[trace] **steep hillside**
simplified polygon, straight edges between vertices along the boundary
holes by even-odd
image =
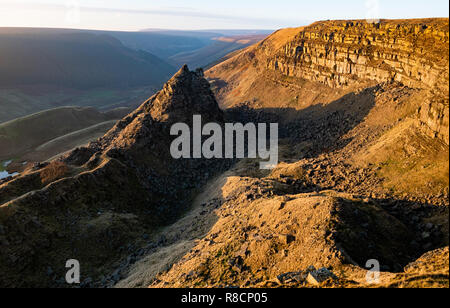
[[[131,110],[127,109],[118,109],[106,113],[102,113],[93,108],[67,107],[63,107],[44,111],[38,113],[1,124],[0,125],[0,161],[13,160],[29,162],[38,161],[44,161],[62,152],[69,150],[78,145],[83,145],[75,138],[68,140],[70,145],[76,144],[71,147],[63,146],[64,142],[60,139],[60,144],[63,148],[56,147],[51,151],[37,155],[36,150],[46,148],[45,144],[55,139],[65,136],[69,139],[67,135],[91,127],[97,127],[93,132],[97,139],[99,133],[102,135],[108,131],[114,124],[118,120],[127,114]],[[82,139],[89,139],[89,134],[87,130]]]
[[[243,122],[278,122],[280,126],[280,165],[270,173],[259,170],[257,162],[250,160],[241,161],[229,172],[208,187],[196,203],[198,208],[184,221],[180,221],[165,229],[166,243],[129,268],[129,275],[117,286],[187,287],[448,287],[449,196],[448,155],[448,19],[383,21],[379,24],[369,24],[363,21],[320,22],[304,28],[280,30],[262,42],[246,49],[206,72],[228,119]],[[366,262],[371,259],[382,260],[380,282],[371,285],[366,279]]]
[[[338,154],[352,163],[361,166],[377,166],[379,176],[385,179],[385,185],[399,193],[437,194],[448,185],[449,107],[448,91],[449,81],[449,48],[448,19],[424,19],[420,20],[384,20],[377,24],[370,24],[365,21],[338,21],[318,22],[303,28],[280,30],[262,42],[246,49],[228,60],[210,69],[206,74],[214,88],[220,104],[225,108],[244,106],[260,112],[276,113],[291,124],[291,130],[287,135],[297,134],[299,141],[314,143],[322,140],[314,140],[315,136],[308,133],[302,136],[304,129],[299,129],[299,123],[314,111],[314,118],[326,118],[341,108],[343,113],[362,113],[355,123],[356,127],[340,136],[352,142]],[[320,150],[333,151],[336,145],[332,143],[325,143]],[[343,126],[342,119],[336,118],[336,128]],[[309,126],[318,126],[317,122],[308,120]],[[350,147],[359,143],[358,149]]]
[[[365,21],[340,21],[318,22],[303,28],[280,30],[262,42],[249,48],[205,73],[217,88],[218,99],[223,106],[229,107],[250,100],[255,107],[291,107],[299,109],[318,103],[328,103],[345,94],[365,87],[369,84],[397,81],[408,87],[426,90],[429,96],[421,108],[421,122],[430,129],[430,133],[440,135],[448,144],[448,100],[449,24],[448,19],[425,19],[421,20],[384,20],[376,24],[370,24]]]
[[[64,286],[64,269],[66,260],[75,258],[83,264],[84,278],[98,279],[107,273],[112,273],[118,263],[143,242],[144,234],[152,234],[162,226],[175,220],[190,207],[191,194],[210,177],[229,163],[225,161],[177,160],[170,158],[170,126],[177,122],[191,123],[193,114],[201,114],[206,121],[223,122],[223,116],[206,80],[202,76],[183,67],[159,92],[144,103],[137,110],[120,121],[104,136],[86,147],[75,149],[64,158],[49,164],[40,164],[18,177],[0,182],[0,273],[0,286]],[[110,277],[111,282],[118,281],[116,273]]]
[[[54,85],[84,89],[88,88],[115,87],[121,88],[148,85],[155,85],[160,86],[174,72],[174,68],[151,54],[126,48],[122,43],[113,37],[105,35],[97,35],[80,32],[58,33],[60,32],[24,33],[2,30],[0,34],[0,58],[9,60],[0,62],[0,87],[7,87],[25,85]]]

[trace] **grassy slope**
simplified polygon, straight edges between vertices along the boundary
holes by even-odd
[[[439,194],[444,188],[449,186],[449,163],[448,158],[449,152],[449,148],[443,143],[438,142],[420,133],[413,119],[407,119],[387,132],[366,149],[362,154],[356,154],[354,158],[356,161],[375,164],[379,166],[379,176],[385,178],[385,183],[386,187],[394,191],[412,193],[430,193]]]
[[[39,146],[29,153],[24,156],[22,160],[29,161],[39,161],[52,160],[65,153],[79,146],[84,145],[101,137],[116,124],[117,120],[110,120],[112,121],[107,121],[64,135],[51,140]]]
[[[9,60],[0,62],[0,86],[34,85],[39,84],[48,84],[81,89],[88,89],[105,87],[110,88],[124,88],[147,85],[161,85],[174,72],[174,68],[152,54],[127,48],[119,40],[107,35],[97,35],[89,33],[42,33],[38,35],[0,32],[0,56]]]
[[[109,115],[101,113],[93,108],[63,107],[45,111],[4,123],[0,125],[0,160],[4,160],[18,157],[35,148],[58,137],[63,136],[88,127],[112,120],[120,115]]]
[[[154,93],[157,87],[142,87],[130,89],[107,89],[77,90],[65,88],[49,88],[45,86],[31,86],[33,87],[0,88],[0,123],[12,120],[45,110],[66,106],[94,107],[100,110],[109,110],[120,107],[128,107],[135,108],[143,101]]]

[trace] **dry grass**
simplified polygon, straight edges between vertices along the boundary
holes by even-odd
[[[361,153],[355,155],[353,160],[361,162],[372,163],[380,167],[378,174],[380,177],[385,179],[385,186],[393,191],[403,193],[438,194],[449,185],[449,174],[448,147],[441,143],[422,134],[415,124],[414,119],[408,119],[387,132],[380,138]]]
[[[376,227],[368,240],[372,243],[384,243],[388,249],[379,253],[387,257],[392,255],[392,251],[400,251],[395,248],[405,237],[392,236],[386,243],[385,230],[389,234],[402,234],[403,226],[380,211],[367,208],[358,201],[347,199],[347,195],[331,192],[327,193],[266,197],[251,201],[246,197],[253,187],[260,187],[261,180],[230,176],[219,190],[215,184],[216,192],[221,190],[222,200],[228,200],[218,209],[210,213],[217,216],[207,233],[196,240],[194,247],[176,262],[173,266],[157,275],[150,287],[219,287],[223,286],[266,287],[267,283],[274,282],[276,287],[281,287],[276,282],[276,278],[279,274],[299,271],[313,265],[317,268],[325,266],[332,266],[335,273],[340,277],[349,278],[340,283],[329,287],[366,287],[364,279],[367,271],[362,268],[354,267],[352,272],[344,264],[342,254],[334,243],[335,238],[327,236],[337,230],[341,244],[345,245],[347,253],[358,260],[372,254],[357,246],[351,246],[354,236],[359,234],[359,229],[351,228],[345,218],[353,215],[356,208],[362,216],[354,217],[354,219],[365,217],[378,221]],[[154,276],[154,267],[161,263],[154,263],[151,255],[146,262],[150,276]],[[392,279],[396,274],[386,273],[386,283],[394,283]],[[300,168],[292,166],[293,175],[301,176]],[[284,235],[292,235],[296,239],[288,244]],[[131,279],[135,279],[140,285],[142,280],[133,273]],[[205,217],[200,216],[193,220],[196,224]],[[167,254],[165,250],[160,253],[162,261]],[[180,252],[174,244],[171,248],[178,254]],[[192,227],[182,228],[183,232],[188,232]],[[287,173],[288,166],[279,167]],[[136,282],[127,281],[127,285],[132,285]],[[356,279],[359,274],[361,280]]]
[[[55,181],[64,177],[69,173],[69,170],[68,166],[64,163],[59,161],[55,161],[51,163],[45,168],[44,168],[40,174],[42,183],[43,184],[45,185]]]
[[[304,180],[305,178],[305,172],[301,165],[299,164],[292,164],[282,163],[277,166],[277,168],[272,171],[270,175],[270,178],[279,179],[286,178],[290,178],[294,180]]]

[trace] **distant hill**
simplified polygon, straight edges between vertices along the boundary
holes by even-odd
[[[170,58],[171,61],[178,65],[188,64],[191,67],[206,67],[219,61],[229,54],[235,51],[240,50],[263,40],[268,35],[262,34],[253,34],[250,35],[219,36],[212,38],[213,43],[198,50],[178,54]]]
[[[245,36],[262,35],[267,36],[273,33],[276,30],[264,29],[259,30],[257,29],[213,29],[209,30],[204,30],[207,32],[218,33],[222,35],[223,36]]]
[[[211,30],[191,31],[173,30],[151,29],[146,29],[139,33],[135,33],[131,35],[128,33],[112,33],[110,34],[118,38],[126,45],[132,47],[140,46],[143,49],[161,57],[169,63],[178,67],[187,64],[192,68],[201,67],[206,67],[211,64],[216,63],[231,52],[245,48],[262,40],[272,33],[272,30]],[[154,45],[152,41],[159,36],[165,37],[163,54]],[[170,44],[171,38],[176,39],[176,44]],[[131,41],[139,36],[142,39],[136,42]],[[196,46],[198,48],[187,48]],[[187,46],[185,42],[189,42]]]
[[[242,49],[256,43],[269,35],[273,31],[267,30],[215,30],[193,31],[150,29],[139,32],[97,32],[107,34],[115,37],[128,47],[138,50],[144,50],[153,54],[161,58],[165,61],[177,67],[187,64],[191,67],[204,67],[211,63],[216,62],[231,52]]]
[[[104,87],[126,88],[145,85],[159,85],[169,78],[175,69],[157,57],[147,52],[134,50],[126,47],[117,39],[109,35],[57,30],[42,30],[0,29],[0,58],[8,61],[0,61],[0,86],[8,86],[46,84],[85,89]]]
[[[115,124],[116,120],[121,118],[131,110],[124,108],[118,109],[103,113],[93,108],[64,107],[44,111],[1,124],[0,125],[0,161],[11,159],[19,160],[25,157],[33,157],[35,161],[39,161],[48,159],[58,154],[63,150],[67,151],[76,146],[78,146],[104,134]],[[51,140],[59,138],[58,143],[58,148],[54,146],[55,142],[52,143],[51,151],[49,151]],[[83,129],[83,134],[73,134]],[[61,141],[61,137],[70,135],[70,136]],[[35,154],[36,150],[39,150],[39,155]],[[93,129],[85,131],[89,128]]]
[[[191,52],[202,48],[211,44],[212,43],[211,39],[220,35],[219,33],[194,32],[190,31],[153,30],[137,32],[103,31],[94,31],[94,33],[104,34],[112,36],[118,39],[126,46],[135,50],[143,50],[152,54],[168,62],[169,58],[177,54],[185,52]]]
[[[130,107],[135,108],[144,100],[156,92],[181,65],[188,63],[194,68],[217,62],[227,53],[248,46],[237,42],[216,40],[226,35],[260,35],[257,31],[245,32],[214,31],[184,31],[155,29],[138,32],[104,31],[90,30],[30,28],[0,28],[0,123],[41,111],[66,106],[94,107],[100,110],[108,110],[120,107]]]
[[[140,32],[151,33],[160,33],[170,35],[190,36],[195,37],[216,37],[217,35],[226,36],[238,36],[261,35],[269,35],[274,32],[274,30],[264,29],[266,30],[260,29],[262,30],[254,29],[216,29],[194,30],[177,30],[155,29],[145,29]]]

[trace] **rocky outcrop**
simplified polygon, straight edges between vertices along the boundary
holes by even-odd
[[[152,97],[134,112],[123,119],[103,137],[86,147],[75,150],[57,162],[40,166],[19,177],[0,185],[0,273],[0,286],[67,286],[64,280],[65,262],[70,259],[78,259],[83,267],[83,279],[90,277],[97,280],[99,272],[105,273],[145,233],[150,234],[155,230],[175,220],[190,207],[192,194],[212,176],[225,168],[229,162],[209,160],[175,160],[170,154],[170,145],[173,138],[170,134],[171,125],[178,122],[191,123],[193,114],[200,114],[205,121],[223,122],[223,115],[210,89],[209,83],[203,78],[201,72],[192,72],[185,66],[167,83],[161,91]]]
[[[449,142],[449,107],[448,102],[442,101],[434,101],[430,100],[425,102],[418,111],[418,116],[421,126],[422,130],[428,135],[433,138],[438,138],[444,141],[448,146]]]
[[[378,23],[370,23],[361,20],[351,21],[332,21],[315,23],[299,32],[296,36],[273,55],[271,50],[265,50],[268,55],[267,68],[278,71],[287,76],[292,76],[320,82],[333,87],[341,87],[360,83],[364,80],[371,80],[377,82],[397,81],[411,88],[426,89],[431,91],[432,95],[419,111],[419,118],[425,132],[430,136],[439,138],[449,144],[448,90],[449,84],[449,24],[448,19],[423,19],[425,20],[391,21],[382,20]]]
[[[419,89],[427,94],[421,103],[422,107],[418,113],[418,119],[423,130],[427,135],[439,138],[448,144],[449,63],[449,19],[414,19],[412,20],[382,20],[378,23],[369,23],[365,20],[317,22],[309,26],[295,29],[283,29],[276,32],[260,43],[246,50],[208,71],[207,75],[216,88],[216,95],[223,106],[236,106],[245,101],[252,102],[255,108],[266,107],[291,107],[302,109],[314,104],[327,104],[351,92],[377,84],[394,82],[412,89]]]
[[[305,28],[268,60],[267,67],[274,70],[279,70],[284,74],[322,82],[334,87],[347,85],[366,79],[382,82],[394,80],[414,88],[433,87],[438,86],[443,90],[445,85],[442,81],[442,76],[448,69],[449,31],[448,32],[448,20],[382,21],[378,23],[369,23],[365,21],[341,21],[319,22]]]

